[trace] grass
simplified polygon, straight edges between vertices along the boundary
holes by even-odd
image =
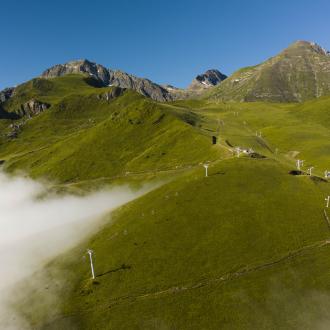
[[[99,89],[86,86],[81,91],[73,81],[82,84],[84,80],[80,77],[72,76],[50,80],[53,89],[51,94],[64,90],[64,86],[72,84],[76,87],[62,94],[62,98],[58,100],[44,95],[43,100],[51,101],[52,106],[49,110],[30,120],[24,125],[17,139],[3,142],[0,146],[0,158],[7,160],[6,167],[7,171],[25,170],[33,177],[44,177],[61,182],[75,182],[83,180],[124,175],[128,172],[135,172],[161,170],[178,168],[208,160],[214,160],[227,151],[212,147],[211,138],[179,118],[165,110],[162,106],[131,91],[126,91],[122,97],[109,101],[97,97],[113,88]],[[189,155],[183,153],[186,148],[191,148]],[[19,101],[13,99],[12,104]]]
[[[16,139],[6,137],[10,123],[26,121],[0,120],[3,131],[0,141],[0,159],[6,160],[5,171],[25,171],[34,178],[47,178],[53,181],[55,190],[79,193],[118,183],[137,185],[147,181],[164,180],[163,186],[124,206],[105,218],[103,227],[86,241],[52,261],[38,274],[41,283],[48,282],[47,288],[28,281],[17,289],[24,292],[19,308],[30,321],[33,328],[54,329],[311,329],[328,325],[329,289],[329,228],[323,214],[324,197],[330,193],[329,183],[317,177],[289,175],[297,158],[304,159],[307,166],[315,165],[315,174],[322,176],[330,161],[329,98],[298,104],[212,102],[205,100],[190,100],[161,104],[129,91],[109,101],[102,96],[114,88],[99,88],[84,76],[70,75],[50,80],[38,79],[22,86],[12,100],[4,105],[5,111],[13,113],[31,97],[50,104],[50,109],[25,122]],[[96,281],[89,280],[89,264],[82,259],[87,247],[95,250]],[[235,146],[253,149],[267,158],[232,157]],[[210,161],[209,177],[205,178],[201,163]],[[48,291],[62,298],[45,304]],[[211,145],[211,136],[219,137],[216,145]],[[261,138],[256,136],[255,131],[262,132]]]
[[[197,104],[189,108],[205,118],[205,127],[210,130],[219,137],[219,141],[225,145],[227,140],[232,146],[251,147],[263,154],[269,157],[274,158],[293,165],[296,158],[304,159],[306,163],[306,167],[314,165],[316,173],[321,176],[329,166],[330,136],[330,115],[328,109],[330,105],[330,101],[329,97],[324,97],[316,101],[312,101],[301,104],[277,104],[256,102],[252,103],[222,103],[224,102],[210,103],[206,102]],[[256,131],[263,133],[261,139],[256,137]],[[180,106],[185,106],[183,101]],[[292,157],[295,153],[296,157]]]
[[[196,329],[203,328],[214,329],[221,328],[222,320],[227,318],[229,329],[244,328],[245,324],[259,321],[259,313],[240,301],[243,288],[229,280],[234,274],[244,272],[235,281],[244,282],[251,277],[255,278],[253,295],[248,295],[246,299],[269,299],[264,286],[271,285],[256,271],[247,271],[257,266],[274,262],[318,242],[325,241],[329,236],[329,229],[322,214],[324,196],[329,190],[328,183],[317,183],[308,177],[289,176],[287,168],[273,160],[256,160],[244,158],[224,161],[211,167],[209,177],[205,178],[202,168],[194,170],[118,210],[106,226],[88,241],[49,264],[46,270],[51,284],[54,270],[61,273],[69,282],[62,293],[61,313],[68,315],[65,320],[78,328],[133,329],[158,329],[163,323],[165,328]],[[95,263],[97,271],[97,285],[89,281],[89,266],[80,258],[88,246],[95,250]],[[236,302],[240,304],[240,318],[233,322],[227,298],[232,309]],[[63,325],[63,318],[54,316],[50,323],[53,329]],[[304,276],[313,279],[315,268],[305,268]],[[287,324],[289,316],[284,314],[279,326]],[[263,317],[275,323],[275,316],[269,313]],[[268,270],[281,269],[286,259]],[[295,272],[295,267],[290,264],[289,271]],[[293,259],[300,263],[299,253]],[[327,248],[315,247],[316,252]],[[289,296],[294,293],[287,287]],[[41,308],[31,305],[32,310]],[[228,276],[228,280],[218,280]],[[281,308],[277,303],[273,308]],[[220,290],[221,298],[216,295]],[[327,285],[321,288],[327,291]],[[287,301],[287,305],[296,303]],[[216,317],[216,313],[223,317]]]

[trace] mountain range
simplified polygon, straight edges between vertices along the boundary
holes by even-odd
[[[72,61],[64,64],[58,64],[44,71],[40,77],[48,79],[74,73],[86,74],[97,79],[100,87],[111,86],[132,89],[157,101],[164,102],[180,99],[199,97],[227,101],[241,101],[300,102],[330,94],[330,54],[316,43],[304,41],[297,41],[279,54],[258,65],[241,69],[228,77],[216,69],[208,70],[204,73],[197,75],[186,89],[177,88],[171,85],[160,85],[148,79],[142,78],[117,70],[108,69],[101,65],[85,60]],[[0,102],[9,98],[14,93],[14,88],[8,88],[0,92]]]
[[[61,65],[57,65],[43,72],[41,76],[43,78],[50,78],[59,77],[67,74],[80,73],[85,73],[99,80],[101,86],[117,86],[117,87],[133,89],[143,95],[158,101],[168,101],[172,100],[171,94],[163,87],[147,79],[139,78],[121,71],[115,71],[110,69],[106,69],[104,66],[85,60],[80,60],[78,61],[74,61]]]

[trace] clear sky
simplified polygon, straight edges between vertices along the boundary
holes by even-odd
[[[244,66],[256,64],[277,53],[295,40],[306,40],[313,41],[330,50],[330,0],[153,0],[10,0],[1,2],[0,36],[0,89],[17,84],[37,76],[45,69],[53,65],[75,59],[86,58],[114,69],[119,69],[138,76],[145,77],[159,83],[167,83],[182,87],[186,86],[198,74],[210,68],[217,68],[227,75]]]

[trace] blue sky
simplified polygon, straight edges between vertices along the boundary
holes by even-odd
[[[42,0],[10,0],[1,3],[0,37],[0,89],[20,83],[38,75],[45,69],[53,65],[75,59],[86,58],[114,69],[119,69],[161,83],[167,83],[183,87],[189,84],[193,77],[209,68],[216,68],[224,73],[229,74],[244,66],[256,64],[277,53],[294,41],[299,39],[314,41],[330,50],[330,1],[326,0],[208,0],[169,0],[165,1],[153,0],[79,0]]]

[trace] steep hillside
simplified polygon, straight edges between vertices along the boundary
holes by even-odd
[[[241,69],[235,73],[218,86],[214,88],[210,94],[211,99],[246,101],[298,102],[330,94],[330,58],[329,53],[314,43],[303,41],[298,41],[276,56],[258,65]]]
[[[173,169],[197,164],[202,161],[211,160],[226,154],[226,150],[212,146],[211,137],[201,131],[176,113],[171,113],[162,106],[130,90],[124,90],[116,87],[98,88],[91,86],[89,80],[79,75],[69,75],[51,80],[37,79],[19,87],[14,96],[3,106],[8,112],[19,114],[23,117],[9,124],[3,132],[0,147],[0,159],[6,160],[5,165],[7,171],[25,170],[35,177],[44,176],[62,182],[85,180],[103,177],[114,177],[132,172],[137,172]],[[31,98],[40,104],[48,104],[47,110],[27,114],[21,109]],[[183,151],[192,145],[196,148],[188,154]]]
[[[46,288],[32,285],[34,299],[24,306],[24,313],[30,316],[33,328],[40,328],[40,319],[44,318],[41,329],[257,329],[283,328],[288,329],[310,329],[321,318],[327,315],[325,311],[330,305],[328,268],[330,264],[329,251],[329,228],[323,215],[324,195],[329,192],[328,183],[315,181],[310,178],[289,175],[289,169],[272,160],[244,158],[229,160],[211,166],[209,177],[205,178],[203,168],[194,170],[117,211],[114,215],[114,219],[92,238],[48,265],[46,269]],[[43,309],[42,296],[62,285],[61,278],[66,279],[63,291],[58,292],[61,298],[60,308]],[[81,258],[88,247],[95,251],[96,281],[89,280],[89,264]],[[313,302],[311,310],[303,307],[311,298]]]
[[[330,170],[330,97],[324,97],[303,103],[235,102],[210,101],[205,99],[158,103],[131,90],[118,87],[102,87],[94,76],[77,74],[68,74],[51,79],[38,78],[18,87],[13,96],[2,104],[3,112],[13,117],[0,120],[0,159],[3,169],[10,172],[24,171],[34,178],[49,178],[56,192],[69,191],[80,193],[123,182],[131,184],[155,180],[164,185],[124,206],[104,219],[104,227],[74,249],[66,252],[39,270],[31,281],[27,280],[16,287],[21,300],[15,307],[34,329],[319,329],[327,328],[329,324],[328,310],[330,306],[329,275],[329,215],[324,199],[330,194],[329,181],[324,178],[324,170]],[[85,257],[87,247],[95,251],[96,281],[90,280],[89,265]],[[296,159],[306,160],[300,172],[296,170]],[[209,162],[209,176],[205,177],[203,165]],[[312,175],[307,175],[307,170],[312,167]]]

